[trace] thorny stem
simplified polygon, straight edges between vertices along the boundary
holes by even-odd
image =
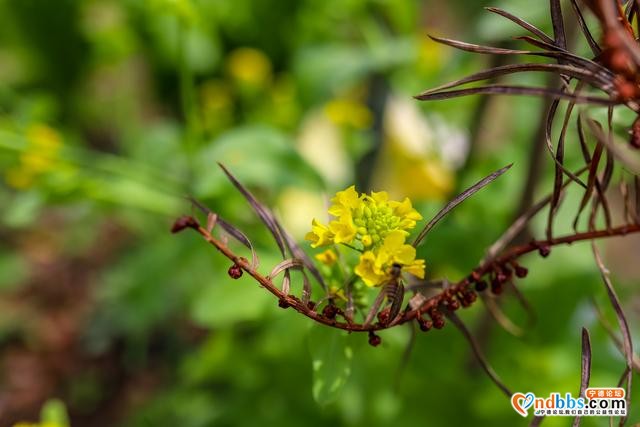
[[[459,292],[465,291],[473,283],[472,276],[483,276],[496,268],[507,264],[528,253],[544,248],[584,241],[590,241],[601,238],[620,236],[640,232],[640,224],[628,224],[623,226],[602,230],[597,230],[573,234],[545,240],[534,240],[526,244],[517,245],[506,250],[500,255],[483,262],[473,270],[472,274],[452,285],[442,292],[425,300],[418,308],[412,310],[407,309],[392,323],[385,325],[378,323],[366,325],[362,324],[342,322],[325,317],[305,304],[297,296],[284,294],[278,287],[274,285],[271,279],[255,270],[246,259],[236,254],[224,243],[215,237],[206,229],[200,226],[193,227],[205,240],[215,247],[226,257],[255,279],[262,286],[279,299],[281,307],[291,307],[298,312],[319,323],[332,327],[352,332],[362,332],[382,330],[411,321],[432,309],[437,308],[447,299]]]

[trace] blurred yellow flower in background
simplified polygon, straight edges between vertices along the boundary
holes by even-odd
[[[245,47],[236,49],[230,53],[227,59],[227,70],[232,78],[242,84],[258,87],[263,87],[269,84],[272,78],[272,68],[271,61],[262,51],[252,48]]]
[[[468,151],[468,139],[465,134],[446,124],[434,116],[428,120],[415,104],[407,100],[392,97],[387,103],[384,119],[384,140],[373,175],[372,185],[387,188],[391,195],[403,194],[413,199],[421,199],[444,200],[453,190],[455,183],[455,169],[463,164]]]
[[[332,249],[328,249],[323,252],[315,255],[315,259],[316,259],[325,265],[330,266],[334,265],[338,258],[336,253]]]
[[[5,172],[5,180],[11,186],[17,189],[22,189],[30,187],[38,176],[55,168],[59,162],[58,153],[62,144],[62,138],[58,131],[44,124],[35,124],[26,129],[25,136],[27,143],[25,149],[19,156],[19,162],[17,166],[10,168]]]
[[[335,124],[339,126],[346,126],[358,129],[365,129],[370,127],[373,122],[373,116],[369,108],[364,103],[345,98],[338,98],[325,103],[324,111],[328,118]]]

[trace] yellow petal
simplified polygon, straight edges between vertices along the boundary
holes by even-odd
[[[404,265],[408,265],[414,261],[416,255],[416,251],[414,247],[410,245],[402,245],[393,255],[393,261]]]
[[[393,230],[388,233],[384,240],[383,245],[384,249],[389,252],[393,252],[401,247],[405,243],[406,234],[399,230]]]
[[[410,264],[403,266],[402,271],[413,275],[421,279],[425,278],[425,261],[421,259],[417,259]]]
[[[351,243],[355,237],[356,233],[356,228],[350,215],[342,215],[339,220],[330,222],[329,229],[333,236],[333,241],[336,243]]]
[[[374,192],[372,191],[370,196],[376,203],[380,204],[384,204],[388,201],[389,197],[387,192],[386,191]]]
[[[366,251],[360,256],[360,260],[359,264],[355,267],[355,273],[360,277],[361,277],[366,286],[373,287],[379,285],[384,279],[386,275],[376,272],[375,263],[376,257],[372,251]]]

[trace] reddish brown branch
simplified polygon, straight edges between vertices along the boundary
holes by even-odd
[[[531,241],[530,243],[514,246],[504,251],[500,256],[487,260],[474,269],[470,275],[436,295],[425,300],[420,304],[419,308],[406,311],[390,324],[384,325],[378,323],[366,325],[355,323],[341,322],[317,312],[294,295],[286,294],[279,289],[268,276],[261,275],[245,258],[235,254],[225,243],[215,237],[206,229],[198,225],[192,217],[182,217],[179,222],[188,224],[187,227],[195,229],[205,240],[218,249],[223,255],[250,275],[262,286],[279,299],[279,306],[285,308],[290,307],[309,318],[319,323],[332,327],[352,332],[366,332],[387,329],[414,320],[452,300],[455,295],[466,292],[474,282],[474,278],[480,278],[493,271],[498,267],[506,266],[525,254],[535,251],[544,251],[553,246],[568,244],[583,241],[590,241],[601,238],[620,236],[640,232],[640,224],[634,224],[603,230],[598,230],[564,236],[545,240]]]

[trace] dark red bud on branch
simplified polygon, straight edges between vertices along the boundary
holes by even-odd
[[[286,309],[290,307],[290,304],[284,299],[280,299],[278,303],[278,306],[281,308]]]
[[[437,329],[442,329],[445,325],[445,321],[443,317],[440,317],[433,319],[433,327]]]
[[[457,299],[451,298],[446,300],[445,299],[444,303],[446,306],[448,308],[453,311],[454,311],[460,308],[460,304]]]
[[[522,266],[518,265],[516,265],[515,268],[515,275],[519,278],[523,278],[527,276],[528,274],[528,269]]]
[[[199,226],[198,222],[194,218],[190,216],[182,216],[176,220],[173,225],[171,229],[171,233],[178,233],[186,228],[190,228],[197,229]]]
[[[425,319],[419,316],[417,319],[421,331],[426,332],[430,330],[433,326],[433,322],[430,320]]]
[[[233,264],[228,270],[228,273],[230,277],[234,279],[238,279],[243,275],[243,271],[241,267],[237,264]]]
[[[390,317],[390,313],[391,307],[389,307],[385,309],[380,311],[377,315],[378,320],[381,324],[385,325],[389,323]]]
[[[323,316],[328,319],[335,319],[336,316],[338,312],[338,308],[334,305],[333,304],[329,304],[324,307],[322,313]]]
[[[538,249],[539,254],[543,257],[546,258],[550,253],[550,249],[549,245],[541,245]]]
[[[381,344],[382,341],[380,336],[376,335],[373,331],[370,331],[369,334],[368,341],[371,346],[376,347]]]
[[[475,286],[476,291],[481,292],[487,289],[487,283],[485,280],[481,280],[476,283]]]

